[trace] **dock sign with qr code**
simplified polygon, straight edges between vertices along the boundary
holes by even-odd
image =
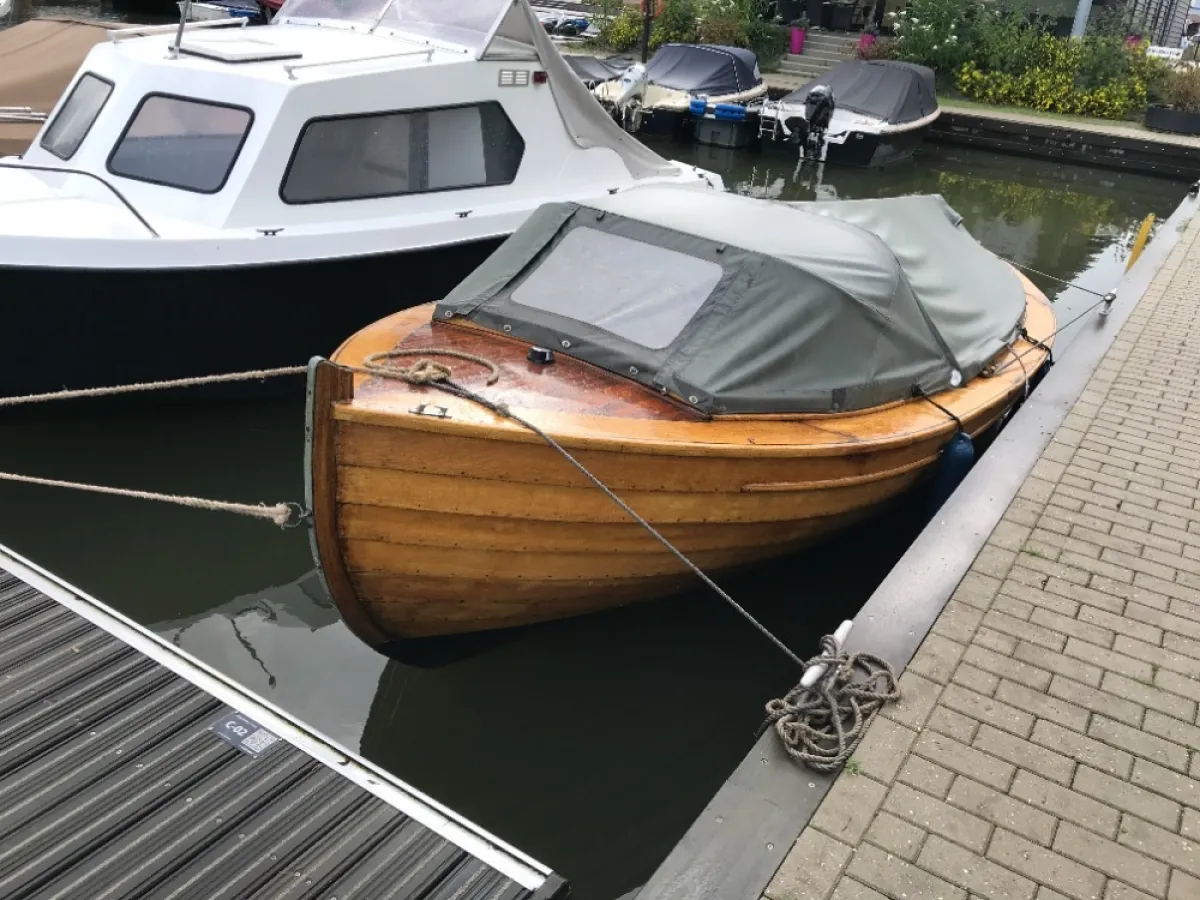
[[[252,757],[257,757],[283,740],[242,714],[231,711],[214,722],[210,727],[216,735],[242,752]]]

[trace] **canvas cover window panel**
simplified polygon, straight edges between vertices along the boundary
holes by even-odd
[[[511,294],[514,303],[569,317],[597,327],[645,347],[658,350],[666,347],[677,337],[719,282],[724,271],[718,264],[661,247],[604,232],[591,227],[580,227],[569,232],[547,257]]]

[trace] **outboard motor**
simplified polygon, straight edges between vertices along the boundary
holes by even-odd
[[[836,106],[835,98],[831,88],[823,84],[818,84],[810,90],[805,100],[805,116],[808,127],[804,142],[805,156],[818,160],[824,160],[824,138]]]
[[[642,115],[641,102],[645,94],[648,83],[647,69],[644,64],[639,63],[631,66],[622,73],[616,83],[616,91],[612,101],[614,116],[627,131],[635,134],[640,128]]]

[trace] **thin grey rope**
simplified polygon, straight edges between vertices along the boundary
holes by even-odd
[[[1047,278],[1064,285],[1075,288],[1098,297],[1102,297],[1106,295],[1078,284],[1041,271],[999,255],[1000,259],[1028,272]]]
[[[867,653],[845,654],[831,634],[820,639],[821,653],[807,662],[805,668],[825,664],[826,671],[811,688],[799,684],[783,697],[769,701],[766,705],[767,717],[758,734],[773,726],[790,758],[820,772],[832,772],[845,768],[875,716],[885,703],[896,701],[901,697],[893,666],[879,656]]]
[[[384,358],[378,355],[371,359],[369,367],[349,367],[357,371],[365,370],[376,376],[391,377],[410,382],[414,370],[419,370],[420,383],[477,404],[502,417],[516,422],[536,435],[557,452],[607,496],[614,503],[658,541],[694,574],[797,665],[803,666],[803,661],[789,648],[756,619],[646,520],[609,488],[551,436],[533,423],[516,414],[504,404],[494,402],[450,380],[450,368],[435,364],[425,366],[426,360],[420,360],[409,368],[387,366]],[[437,350],[428,350],[428,356],[451,355]],[[458,354],[454,354],[481,363],[481,358]]]

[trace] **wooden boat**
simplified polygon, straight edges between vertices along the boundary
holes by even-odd
[[[974,243],[939,197],[802,205],[805,211],[725,194],[679,204],[654,188],[640,188],[589,207],[558,203],[545,208],[443,302],[408,309],[369,326],[345,342],[329,361],[315,360],[310,374],[308,472],[314,556],[347,624],[368,643],[520,625],[593,611],[680,590],[695,579],[674,557],[537,435],[469,400],[391,378],[353,372],[374,354],[402,349],[452,366],[455,382],[509,408],[548,433],[702,568],[711,574],[787,552],[872,513],[930,472],[958,425],[977,437],[999,422],[1047,359],[1056,321],[1047,300],[1031,283]],[[893,248],[926,227],[942,249],[893,250],[908,280],[928,295],[970,275],[980,302],[993,314],[1006,303],[1014,322],[990,339],[971,334],[976,359],[961,373],[947,369],[934,402],[911,394],[861,409],[813,410],[748,411],[733,398],[722,411],[699,397],[660,387],[623,362],[612,347],[596,349],[599,331],[575,344],[508,317],[520,302],[488,320],[478,297],[504,283],[502,272],[528,287],[568,242],[561,232],[598,224],[683,245],[693,236],[656,228],[664,221],[701,223],[710,232],[737,225],[738,216],[759,217],[765,233],[791,227],[800,241],[839,242],[859,231],[872,254],[886,241]],[[945,251],[952,277],[933,287],[919,263]],[[728,258],[734,285],[748,255],[726,244],[712,250]],[[582,281],[560,285],[567,302],[592,303]],[[499,370],[494,385],[486,365],[437,355],[446,350],[486,358]],[[556,349],[551,365],[530,360],[533,345]],[[857,269],[854,249],[834,268]],[[658,225],[629,217],[644,208]],[[638,322],[653,320],[653,312],[640,307]],[[894,305],[895,331],[906,328]],[[968,375],[961,387],[951,387],[957,374]],[[922,315],[945,316],[930,305]]]

